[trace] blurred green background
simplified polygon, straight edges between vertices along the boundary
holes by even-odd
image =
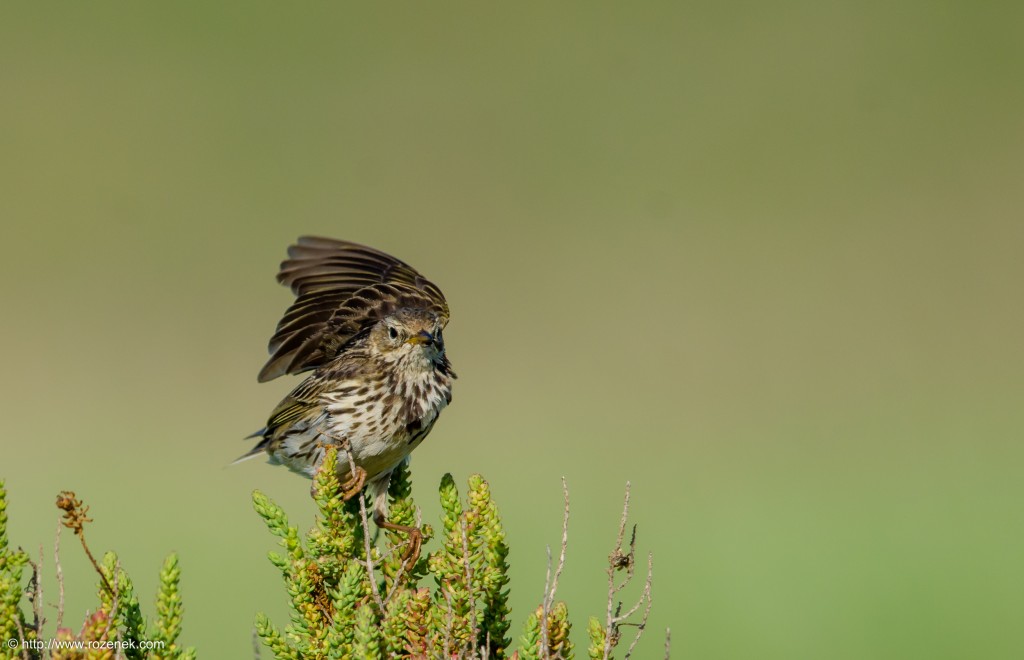
[[[225,468],[296,380],[257,385],[266,343],[290,296],[272,279],[288,243],[305,232],[373,244],[410,262],[443,287],[453,310],[447,345],[460,376],[452,406],[414,457],[415,492],[428,520],[437,520],[436,485],[445,471],[490,479],[512,543],[514,632],[542,595],[546,544],[558,544],[562,474],[573,498],[569,559],[561,587],[581,641],[587,615],[604,611],[604,562],[612,546],[624,482],[631,479],[640,550],[655,552],[654,614],[637,657],[660,657],[664,628],[671,626],[676,658],[1018,658],[1024,651],[1024,395],[1024,220],[1024,4],[921,1],[900,2],[472,3],[5,3],[0,10],[0,213],[3,432],[0,476],[8,480],[12,540],[46,552],[49,601],[55,599],[50,560],[57,490],[71,488],[92,505],[94,549],[117,548],[151,614],[157,571],[168,551],[180,552],[186,613],[184,639],[207,658],[251,658],[250,630],[256,610],[286,623],[286,594],[265,555],[275,544],[250,508],[251,489],[261,488],[306,526],[313,520],[306,481],[257,461]],[[64,537],[70,620],[81,621],[94,577],[69,534]]]

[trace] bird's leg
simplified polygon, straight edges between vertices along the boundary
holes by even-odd
[[[411,571],[419,557],[423,539],[422,533],[418,527],[389,522],[387,518],[388,506],[388,491],[392,474],[391,470],[374,478],[369,484],[374,495],[373,510],[373,519],[378,528],[388,530],[401,532],[408,536],[408,547],[403,555],[402,559],[407,571]]]
[[[421,530],[417,527],[397,524],[387,521],[382,511],[374,511],[374,521],[377,526],[382,529],[396,531],[407,534],[409,546],[401,559],[409,571],[414,566],[419,559],[423,537]]]
[[[353,475],[348,480],[341,484],[342,492],[342,499],[347,502],[360,493],[363,489],[367,478],[367,474],[366,470],[359,466],[355,466]]]
[[[316,446],[319,450],[314,470],[318,473],[322,466],[323,458],[329,445],[322,438],[329,438],[340,452],[344,452],[349,458],[351,477],[340,485],[343,502],[347,502],[360,493],[363,489],[367,479],[367,473],[365,469],[355,465],[350,456],[350,444],[348,438],[336,436],[328,431],[320,429],[318,435]],[[311,489],[311,496],[316,497],[315,479]]]

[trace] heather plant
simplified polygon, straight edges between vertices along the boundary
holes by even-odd
[[[280,571],[292,610],[291,620],[282,630],[261,613],[256,620],[256,634],[274,658],[294,660],[404,658],[514,658],[520,660],[573,659],[577,651],[570,637],[572,626],[566,603],[556,600],[557,585],[566,560],[569,502],[565,488],[562,537],[556,558],[550,554],[542,599],[517,636],[510,631],[508,542],[488,483],[477,474],[470,477],[463,496],[449,474],[440,483],[441,518],[437,531],[419,519],[407,466],[396,471],[388,491],[391,521],[422,529],[424,543],[434,539],[438,548],[410,563],[407,559],[408,539],[402,531],[385,531],[377,541],[369,531],[365,498],[345,500],[337,474],[337,452],[329,450],[314,481],[315,525],[302,536],[280,507],[258,491],[253,494],[254,507],[282,547],[268,556]],[[60,560],[60,525],[53,551],[57,591],[56,620],[50,627],[43,608],[42,549],[37,560],[10,546],[7,534],[7,493],[0,481],[0,652],[0,660],[117,660],[194,660],[196,650],[179,645],[183,611],[179,585],[181,575],[176,555],[170,555],[162,566],[154,616],[147,621],[131,580],[112,551],[96,560],[85,538],[89,509],[72,492],[62,492],[56,504],[63,513],[62,526],[72,531],[97,573],[97,606],[76,629],[64,625],[64,586]],[[587,658],[607,660],[620,650],[629,659],[645,627],[651,606],[651,561],[639,600],[626,608],[619,598],[620,591],[635,577],[635,527],[627,534],[629,484],[617,540],[607,568],[608,596],[603,616],[591,616],[587,625]],[[622,642],[625,627],[636,630],[628,646]]]
[[[335,449],[329,449],[314,480],[314,499],[318,512],[313,528],[302,537],[281,508],[257,490],[253,496],[254,507],[272,533],[280,539],[281,552],[270,552],[269,559],[280,571],[292,611],[291,622],[281,630],[261,613],[256,618],[256,632],[277,660],[412,658],[464,658],[573,659],[575,650],[570,638],[571,627],[567,605],[555,599],[558,580],[566,560],[569,491],[565,490],[562,543],[557,561],[550,560],[542,602],[529,616],[514,648],[510,633],[508,560],[509,546],[488,483],[478,475],[471,475],[463,498],[450,474],[440,482],[441,519],[437,534],[440,547],[410,565],[405,559],[407,540],[402,532],[386,531],[380,543],[373,542],[367,523],[366,503],[363,496],[343,501]],[[609,592],[604,617],[591,617],[588,627],[588,657],[607,660],[620,645],[622,626],[635,625],[636,632],[623,657],[629,658],[646,624],[651,605],[650,558],[646,582],[638,602],[626,609],[616,596],[635,574],[635,528],[626,542],[629,486],[616,546],[609,558]],[[390,520],[401,525],[420,525],[425,543],[435,537],[435,529],[421,521],[411,494],[410,472],[405,465],[394,472],[389,489]]]
[[[116,554],[108,552],[97,562],[85,540],[85,525],[93,520],[88,517],[88,508],[71,492],[62,492],[57,499],[57,507],[63,511],[62,526],[72,530],[99,576],[97,608],[87,615],[77,632],[63,625],[64,611],[64,586],[60,560],[60,525],[54,549],[54,562],[58,593],[55,621],[52,636],[45,633],[47,622],[43,608],[42,555],[35,562],[21,549],[11,549],[7,535],[7,494],[0,480],[0,645],[0,660],[102,660],[120,658],[131,660],[186,660],[196,658],[194,649],[184,649],[178,643],[182,620],[182,603],[179,591],[180,571],[176,555],[170,555],[162,566],[154,619],[148,623],[143,614],[131,580],[121,567]],[[23,597],[27,600],[28,612],[21,605]],[[26,587],[24,578],[27,567],[30,571]]]

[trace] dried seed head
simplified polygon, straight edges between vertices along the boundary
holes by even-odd
[[[62,491],[57,497],[56,502],[56,506],[64,512],[64,517],[63,524],[70,529],[72,529],[76,535],[82,535],[84,523],[93,522],[87,515],[89,507],[84,505],[81,500],[77,499],[73,491]]]

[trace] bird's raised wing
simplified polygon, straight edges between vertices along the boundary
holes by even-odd
[[[285,374],[293,374],[313,369],[335,357],[342,346],[360,331],[401,307],[433,310],[446,324],[449,312],[446,301],[439,288],[406,263],[380,251],[355,243],[319,237],[304,236],[288,249],[289,258],[282,263],[276,279],[295,293],[296,299],[279,323],[269,345],[271,357],[259,374],[259,381],[264,382]]]

